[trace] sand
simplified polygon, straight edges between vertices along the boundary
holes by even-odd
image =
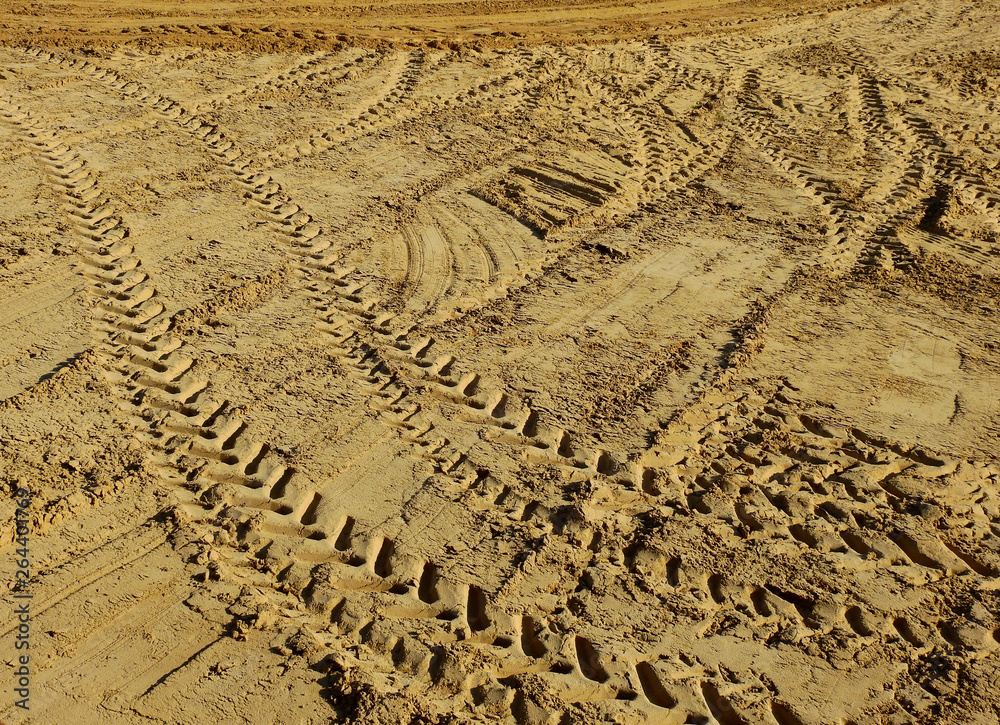
[[[865,4],[635,3],[292,4],[115,2],[7,5],[0,13],[0,429],[4,602],[4,723],[419,723],[813,725],[996,723],[1000,713],[1000,145],[1000,4],[963,0]]]

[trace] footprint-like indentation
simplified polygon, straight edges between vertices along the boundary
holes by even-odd
[[[606,475],[612,475],[616,473],[618,469],[618,466],[614,458],[607,452],[601,452],[596,463],[596,469],[599,474]]]
[[[867,558],[869,554],[873,551],[860,535],[853,531],[849,530],[843,530],[838,533],[842,540],[854,551],[864,558]]]
[[[418,589],[418,598],[425,603],[432,604],[438,601],[440,597],[437,587],[438,575],[438,570],[437,566],[429,562],[425,562],[419,582]]]
[[[471,631],[476,632],[482,631],[488,629],[491,625],[491,621],[487,614],[487,600],[484,592],[477,585],[470,585],[468,590],[467,603],[467,620]]]
[[[721,605],[726,603],[727,599],[725,588],[725,580],[720,574],[714,574],[708,577],[707,583],[710,594],[715,603]]]
[[[666,564],[666,578],[668,585],[677,588],[680,584],[680,572],[682,563],[680,558],[676,557],[672,557]]]
[[[261,463],[270,451],[271,450],[269,444],[263,443],[257,453],[253,456],[244,469],[244,473],[247,475],[254,475],[259,471]]]
[[[226,439],[222,444],[221,449],[224,450],[232,450],[236,445],[238,439],[248,427],[246,423],[241,421],[236,427],[236,428]]]
[[[294,469],[287,468],[272,486],[269,492],[269,498],[273,500],[285,497],[288,482],[289,483],[294,473]]]
[[[966,553],[956,545],[953,544],[943,537],[938,537],[942,544],[973,571],[981,576],[988,577],[993,577],[997,576],[997,571],[992,567],[980,561],[971,555]]]
[[[322,496],[318,492],[313,494],[312,499],[303,513],[300,520],[303,525],[314,525],[317,521],[316,512],[322,500]]]
[[[845,618],[848,624],[855,633],[863,637],[871,636],[874,632],[867,622],[867,618],[864,612],[857,606],[851,606],[845,613]]]
[[[589,640],[581,636],[575,636],[575,647],[580,670],[584,677],[596,682],[603,683],[609,679],[609,675],[600,662],[598,653]]]
[[[677,704],[677,700],[668,693],[652,665],[648,662],[638,662],[636,666],[637,675],[644,694],[651,703],[662,708],[674,708]]]
[[[933,569],[942,570],[946,567],[926,553],[913,538],[904,532],[898,530],[892,533],[890,538],[909,559],[916,564]]]
[[[530,438],[536,436],[538,433],[538,414],[534,411],[530,411],[521,427],[520,434]]]
[[[535,622],[530,616],[525,615],[521,618],[520,625],[520,640],[521,648],[525,655],[534,659],[540,659],[546,654],[546,650],[538,635]]]
[[[337,551],[348,551],[351,547],[353,532],[355,521],[353,517],[347,516],[337,535],[334,546]]]
[[[706,704],[712,716],[720,725],[749,725],[746,721],[739,715],[729,701],[719,691],[713,683],[704,680],[701,685],[702,693]]]
[[[374,562],[374,571],[377,576],[384,578],[392,575],[392,558],[395,548],[394,542],[388,538],[383,538]]]
[[[569,433],[565,431],[561,431],[558,436],[556,449],[557,455],[567,458],[572,458],[574,454],[571,437]]]
[[[774,615],[774,611],[768,601],[769,592],[764,589],[756,589],[751,594],[750,598],[753,607],[758,616],[765,617],[770,617]]]
[[[803,721],[794,713],[790,706],[774,699],[771,704],[771,712],[778,725],[805,725]]]
[[[659,488],[656,484],[656,474],[655,469],[650,468],[646,468],[641,471],[640,479],[641,481],[641,487],[643,492],[653,496],[658,496],[661,492]]]
[[[901,616],[893,620],[893,627],[902,639],[911,645],[917,647],[923,647],[925,643],[923,639],[917,634],[909,622]]]

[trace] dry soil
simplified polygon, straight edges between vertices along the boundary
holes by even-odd
[[[995,724],[1000,714],[1000,146],[1000,5],[994,0],[935,0],[830,6],[813,3],[377,3],[373,5],[109,2],[5,3],[0,12],[0,569],[10,595],[30,592],[30,712],[15,706],[15,597],[3,602],[4,723],[205,723],[640,723],[738,725]],[[30,491],[31,536],[18,543],[13,524],[19,488]],[[27,542],[31,581],[15,575]]]

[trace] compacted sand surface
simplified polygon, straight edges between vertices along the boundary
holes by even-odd
[[[1,718],[6,723],[420,723],[810,725],[994,724],[1000,716],[1000,51],[996,1],[919,0],[842,6],[686,3],[297,5],[84,2],[8,5],[0,13],[0,537],[5,597]],[[18,657],[29,653],[30,710],[17,706]],[[30,601],[27,630],[15,612]]]

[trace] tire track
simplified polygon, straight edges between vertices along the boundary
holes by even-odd
[[[262,95],[300,89],[318,85],[328,88],[333,88],[349,80],[354,81],[374,73],[385,60],[385,56],[372,52],[364,52],[357,56],[358,51],[317,52],[293,67],[265,75],[253,84],[233,89],[219,96],[196,104],[195,109],[202,113],[228,106],[240,101],[249,101]],[[350,59],[344,59],[345,55],[356,56]]]
[[[246,164],[245,155],[214,126],[206,124],[174,102],[151,94],[121,80],[112,80],[110,85],[146,101],[207,146],[210,152],[232,171],[247,193],[248,203],[264,213],[274,223],[283,247],[296,258],[295,265],[313,299],[314,310],[323,318],[325,335],[361,380],[365,380],[396,417],[397,424],[426,446],[432,457],[443,466],[442,472],[467,480],[469,470],[455,471],[463,455],[426,442],[433,427],[413,419],[418,413],[404,399],[410,394],[406,380],[419,382],[432,398],[455,405],[463,421],[485,429],[497,440],[522,448],[528,461],[542,465],[553,465],[589,475],[617,473],[616,481],[623,484],[634,479],[623,456],[577,445],[568,430],[545,424],[537,413],[502,390],[480,389],[479,373],[462,371],[454,358],[434,355],[430,337],[411,341],[406,334],[389,327],[394,315],[380,310],[377,299],[366,296],[366,283],[353,277],[351,270],[335,266],[339,259],[314,218],[294,204],[279,184]],[[204,420],[214,419],[214,410]],[[107,76],[97,73],[98,81]]]
[[[546,672],[559,683],[567,702],[630,699],[636,696],[630,681],[638,672],[617,672],[614,680],[591,642],[580,635],[560,636],[547,647],[535,643],[519,668],[511,663],[511,646],[522,639],[515,620],[493,611],[484,592],[473,585],[450,583],[439,576],[437,566],[397,554],[392,540],[362,535],[352,517],[344,516],[333,526],[316,518],[321,494],[290,485],[294,472],[273,459],[267,444],[243,435],[247,425],[237,416],[226,413],[226,402],[205,400],[208,382],[197,374],[196,360],[183,354],[181,341],[170,335],[170,321],[130,244],[125,243],[129,230],[98,189],[96,176],[73,151],[53,137],[46,148],[54,163],[54,181],[83,212],[82,256],[95,296],[100,296],[113,356],[108,374],[125,402],[143,406],[141,414],[150,427],[150,442],[165,452],[160,461],[166,482],[195,522],[235,541],[253,542],[250,532],[265,535],[269,559],[281,572],[271,587],[299,582],[305,603],[314,609],[327,583],[337,592],[373,591],[396,597],[394,606],[386,611],[409,621],[433,620],[438,640],[449,641],[449,622],[464,622],[478,644],[490,645],[497,654],[495,679]],[[427,456],[436,456],[446,474],[463,461],[430,437],[433,428],[412,422],[413,415],[406,409],[400,425]],[[365,348],[352,348],[345,353],[360,375],[393,402],[402,397],[390,378],[369,359]],[[339,625],[339,638],[354,637],[378,651],[375,621],[353,627],[344,615],[346,595],[338,612],[321,608],[320,615]],[[299,211],[283,205],[274,208],[274,216],[297,225],[295,239],[312,239],[311,218],[296,217]],[[421,650],[402,638],[391,645],[394,664],[400,648]],[[558,456],[569,458],[567,435],[561,431]],[[464,401],[474,380],[459,378]],[[290,559],[281,554],[279,542],[291,539]],[[432,683],[444,684],[444,674],[427,670]],[[353,288],[343,295],[351,305],[360,304]],[[561,654],[570,644],[577,654],[574,661]],[[468,640],[461,630],[451,635],[456,643]],[[510,701],[515,718],[525,705]],[[491,416],[504,401],[495,400],[488,409]],[[444,377],[440,389],[451,395],[448,379]],[[207,461],[194,467],[181,459]],[[652,687],[649,673],[643,674],[647,688]],[[345,568],[349,576],[332,574]],[[440,367],[433,373],[442,379]]]
[[[164,452],[159,459],[164,481],[189,517],[220,540],[251,542],[263,533],[269,560],[280,562],[280,576],[266,588],[287,587],[298,578],[305,604],[316,609],[313,593],[332,583],[336,592],[375,591],[399,597],[393,610],[409,620],[455,621],[457,611],[482,643],[497,648],[506,678],[522,672],[505,661],[517,630],[498,611],[492,613],[485,593],[474,585],[449,582],[440,577],[438,566],[396,553],[394,542],[383,537],[365,537],[350,515],[317,514],[322,495],[307,486],[291,484],[295,472],[278,461],[267,444],[245,434],[247,423],[227,410],[227,402],[207,399],[208,382],[180,339],[170,333],[171,321],[128,240],[129,230],[98,187],[97,177],[77,154],[47,131],[42,131],[30,112],[21,111],[28,134],[49,137],[42,153],[52,161],[52,181],[81,212],[81,259],[103,315],[101,325],[107,336],[108,376],[124,402],[140,412],[150,444]],[[572,641],[581,653],[573,665],[547,648],[522,667],[523,672],[548,671],[561,680],[569,703],[575,698],[617,700],[625,685],[596,687],[609,679],[590,641],[576,634]],[[448,474],[465,462],[461,475],[481,474],[430,435],[433,429],[411,422],[414,413],[398,409],[398,401],[405,393],[363,347],[345,349],[345,357],[376,392],[407,416],[398,420],[409,439]],[[295,240],[313,240],[314,224],[287,205],[271,206],[276,217],[296,227]],[[247,581],[266,586],[252,577],[254,565],[231,562]],[[207,131],[205,143],[225,146],[220,156],[231,152],[231,145]],[[357,628],[359,640],[373,646],[366,638],[373,628],[366,625]],[[359,304],[352,288],[343,293],[349,308]],[[462,378],[460,394],[467,395],[472,381]],[[348,637],[356,631],[344,625],[339,636]],[[332,575],[346,566],[352,577]],[[338,622],[331,609],[320,615]],[[253,177],[240,170],[249,186]],[[566,640],[560,638],[556,652],[561,651]],[[438,384],[450,394],[453,386]],[[445,684],[440,675],[431,682]],[[490,413],[502,402],[494,401]]]
[[[986,522],[968,524],[972,509],[983,508],[989,520],[1000,514],[1000,469],[993,463],[947,460],[918,449],[907,449],[857,430],[841,428],[801,412],[781,392],[769,398],[718,396],[686,414],[642,460],[646,471],[641,500],[669,516],[731,527],[734,541],[785,541],[794,548],[816,552],[838,570],[905,571],[909,587],[930,589],[953,578],[996,579],[1000,573],[996,557],[983,556],[992,531]],[[704,570],[683,575],[683,558],[644,543],[640,530],[638,538],[627,538],[618,553],[599,550],[584,572],[619,562],[654,591],[663,587],[688,593],[714,610],[733,606],[755,617],[783,617],[797,622],[800,637],[839,626],[851,639],[893,632],[881,625],[907,616],[862,599],[837,605],[810,625],[815,602],[785,596],[786,605],[772,600],[782,593],[750,588],[719,573]],[[947,517],[954,525],[923,523],[913,507],[931,504],[955,512]],[[953,625],[942,619],[937,626],[943,631]],[[992,647],[989,636],[977,646]],[[632,510],[643,508],[637,500]]]
[[[627,489],[636,479],[630,476],[613,476],[620,468],[618,461],[606,452],[577,452],[568,431],[539,427],[532,410],[523,410],[514,415],[508,414],[508,401],[503,393],[494,392],[485,394],[478,391],[476,374],[460,374],[451,371],[452,359],[428,361],[429,339],[414,345],[404,338],[396,337],[388,348],[385,361],[372,354],[372,348],[363,346],[344,351],[361,376],[375,380],[381,393],[394,401],[399,426],[410,433],[415,440],[426,439],[433,426],[418,419],[413,408],[398,405],[406,397],[405,390],[395,380],[385,375],[379,366],[395,362],[418,369],[416,376],[436,384],[431,387],[431,394],[463,406],[471,416],[496,427],[499,439],[529,447],[527,457],[529,461],[545,465],[558,464],[575,469],[607,476]],[[358,294],[363,288],[351,286],[343,296],[348,304],[341,303],[338,308],[342,312],[354,313],[355,319],[375,321],[375,328],[384,338],[392,336],[384,331],[386,321],[373,312],[374,304],[364,302]],[[429,455],[436,455],[444,473],[452,473],[452,469],[462,462],[462,454],[445,455],[431,444]],[[301,212],[287,208],[279,212],[287,219]],[[355,332],[351,330],[340,334],[342,340],[348,340]],[[297,230],[312,222],[299,218]],[[340,331],[344,324],[334,327]]]
[[[429,62],[425,51],[414,51],[408,54],[400,54],[393,60],[387,61],[391,66],[381,90],[356,102],[353,107],[341,116],[339,123],[322,131],[314,133],[305,141],[285,146],[261,155],[257,162],[257,167],[268,168],[284,162],[326,151],[354,137],[363,136],[395,121],[411,98],[421,80],[432,74],[452,57],[448,53]],[[413,115],[419,112],[414,109]],[[383,90],[388,85],[388,91]]]
[[[980,502],[996,498],[991,483],[999,472],[991,465],[938,458],[917,448],[909,449],[860,431],[831,425],[799,411],[781,392],[749,408],[738,398],[717,408],[718,395],[708,399],[701,410],[692,411],[675,423],[678,432],[668,431],[667,436],[701,442],[670,447],[666,456],[652,448],[643,460],[655,474],[645,482],[653,495],[665,495],[673,488],[673,507],[712,514],[725,519],[748,535],[774,536],[781,529],[801,528],[780,534],[814,548],[877,560],[885,558],[891,565],[907,559],[918,566],[935,569],[944,574],[971,571],[983,576],[997,577],[996,566],[977,561],[970,554],[949,555],[950,546],[935,545],[936,554],[925,552],[911,556],[919,547],[906,541],[908,534],[900,534],[901,547],[888,540],[885,532],[875,536],[882,541],[862,546],[855,536],[863,534],[866,522],[876,523],[880,509],[887,520],[898,514],[907,514],[914,493],[892,482],[900,477],[961,484],[980,480]],[[663,478],[675,458],[687,459],[697,467],[680,478]],[[724,478],[731,473],[750,486],[738,494],[749,498],[733,507],[734,492]],[[841,529],[835,535],[848,540],[835,543],[829,536],[830,526]],[[812,534],[800,527],[814,524],[821,528]],[[682,434],[689,421],[698,421],[699,425]],[[721,429],[728,431],[724,438],[713,432]],[[751,514],[755,510],[764,515],[758,520]],[[980,537],[987,531],[979,525]],[[835,507],[841,501],[846,509]],[[721,508],[713,510],[715,500]]]
[[[789,153],[778,139],[785,136],[758,97],[759,75],[755,70],[748,70],[745,75],[735,101],[736,107],[734,113],[746,138],[752,142],[775,168],[791,178],[802,195],[807,197],[827,219],[827,248],[818,254],[819,262],[828,267],[835,273],[844,273],[852,266],[860,250],[860,244],[854,232],[864,221],[860,214],[845,201],[837,188],[799,158]]]
[[[695,135],[686,119],[673,111],[669,104],[671,94],[680,88],[700,89],[704,98],[721,90],[716,82],[703,74],[691,70],[671,58],[667,47],[655,42],[650,47],[667,57],[655,65],[629,94],[630,98],[623,98],[619,90],[610,86],[605,89],[605,106],[614,109],[611,116],[627,126],[631,138],[636,139],[636,152],[629,175],[632,186],[638,186],[637,191],[630,188],[620,190],[621,201],[611,209],[608,225],[646,205],[655,203],[660,197],[682,189],[706,174],[717,165],[730,147],[733,135],[723,132],[700,139]]]
[[[319,492],[295,498],[276,488],[280,480],[243,484],[259,472],[250,468],[253,460],[268,455],[254,443],[243,446],[238,419],[205,408],[196,415],[175,418],[179,449],[196,440],[185,452],[211,462],[208,469],[218,471],[218,483],[233,483],[258,493],[236,492],[253,500],[245,504],[222,487],[213,493],[225,507],[253,509],[253,525],[264,531],[308,540],[293,557],[310,565],[330,566],[329,584],[314,572],[307,575],[281,552],[268,552],[283,584],[309,592],[309,605],[321,612],[317,620],[335,623],[341,636],[356,639],[383,653],[382,661],[427,672],[427,680],[441,684],[453,677],[443,663],[449,649],[434,650],[415,637],[416,645],[395,634],[399,629],[357,615],[370,608],[355,603],[373,597],[386,618],[425,623],[450,646],[462,642],[487,649],[503,662],[519,641],[525,664],[511,674],[499,664],[490,671],[494,679],[532,674],[539,668],[564,685],[573,698],[614,701],[640,695],[659,707],[670,701],[667,684],[650,675],[645,659],[624,670],[601,656],[600,647],[583,634],[567,633],[549,645],[535,646],[532,632],[544,632],[542,626],[525,626],[524,616],[534,619],[534,614],[512,615],[494,607],[476,584],[451,582],[440,576],[440,566],[395,553],[395,542],[379,537],[366,537],[350,516],[331,526],[315,519],[320,508]],[[596,480],[608,479],[624,488],[656,482],[644,468],[625,457],[578,451],[567,431],[551,430],[531,418],[532,411],[516,408],[517,416],[508,415],[509,402],[501,391],[479,391],[476,378],[454,372],[454,360],[441,363],[429,353],[433,341],[414,341],[389,329],[389,319],[348,272],[330,266],[338,260],[323,244],[317,222],[291,202],[280,186],[242,166],[239,151],[217,130],[161,98],[156,104],[198,136],[239,176],[249,196],[299,250],[301,273],[322,272],[323,305],[329,301],[334,337],[355,370],[389,400],[387,411],[397,415],[406,434],[426,442],[429,434],[410,407],[397,406],[410,391],[400,383],[403,379],[429,381],[429,394],[451,403],[474,419],[490,416],[484,425],[500,438],[508,437],[527,449],[527,458],[542,465],[557,464]],[[699,689],[710,713],[728,712],[720,687],[714,679],[705,679]],[[937,570],[938,555],[921,552],[921,541],[909,540],[900,549],[917,565]],[[438,459],[445,475],[466,470],[462,460],[454,466],[434,443],[425,448]],[[510,709],[518,719],[525,720],[528,704],[511,695]],[[791,537],[821,539],[800,524],[788,524]],[[234,511],[226,532],[240,536],[242,512]],[[479,488],[488,484],[477,476],[462,483]],[[962,552],[992,577],[989,566]],[[101,218],[94,227],[110,233],[116,226],[103,227]],[[620,464],[636,469],[620,476]],[[172,372],[182,378],[184,362]],[[739,451],[739,459],[755,454]],[[308,558],[317,549],[321,558]],[[709,514],[719,516],[708,503]],[[527,517],[539,514],[536,506]]]
[[[669,592],[691,599],[693,605],[707,612],[706,620],[699,626],[704,630],[713,628],[721,617],[734,614],[746,619],[754,629],[756,637],[765,641],[789,625],[792,631],[784,635],[798,646],[807,646],[810,639],[833,635],[845,640],[849,649],[859,649],[876,643],[897,644],[907,648],[913,657],[924,656],[933,651],[967,650],[973,658],[988,656],[997,650],[997,627],[967,626],[960,633],[956,628],[956,622],[906,611],[887,610],[860,599],[832,602],[820,601],[773,584],[748,584],[717,573],[686,565],[681,557],[666,558],[646,551],[640,553],[643,578],[660,592]]]

